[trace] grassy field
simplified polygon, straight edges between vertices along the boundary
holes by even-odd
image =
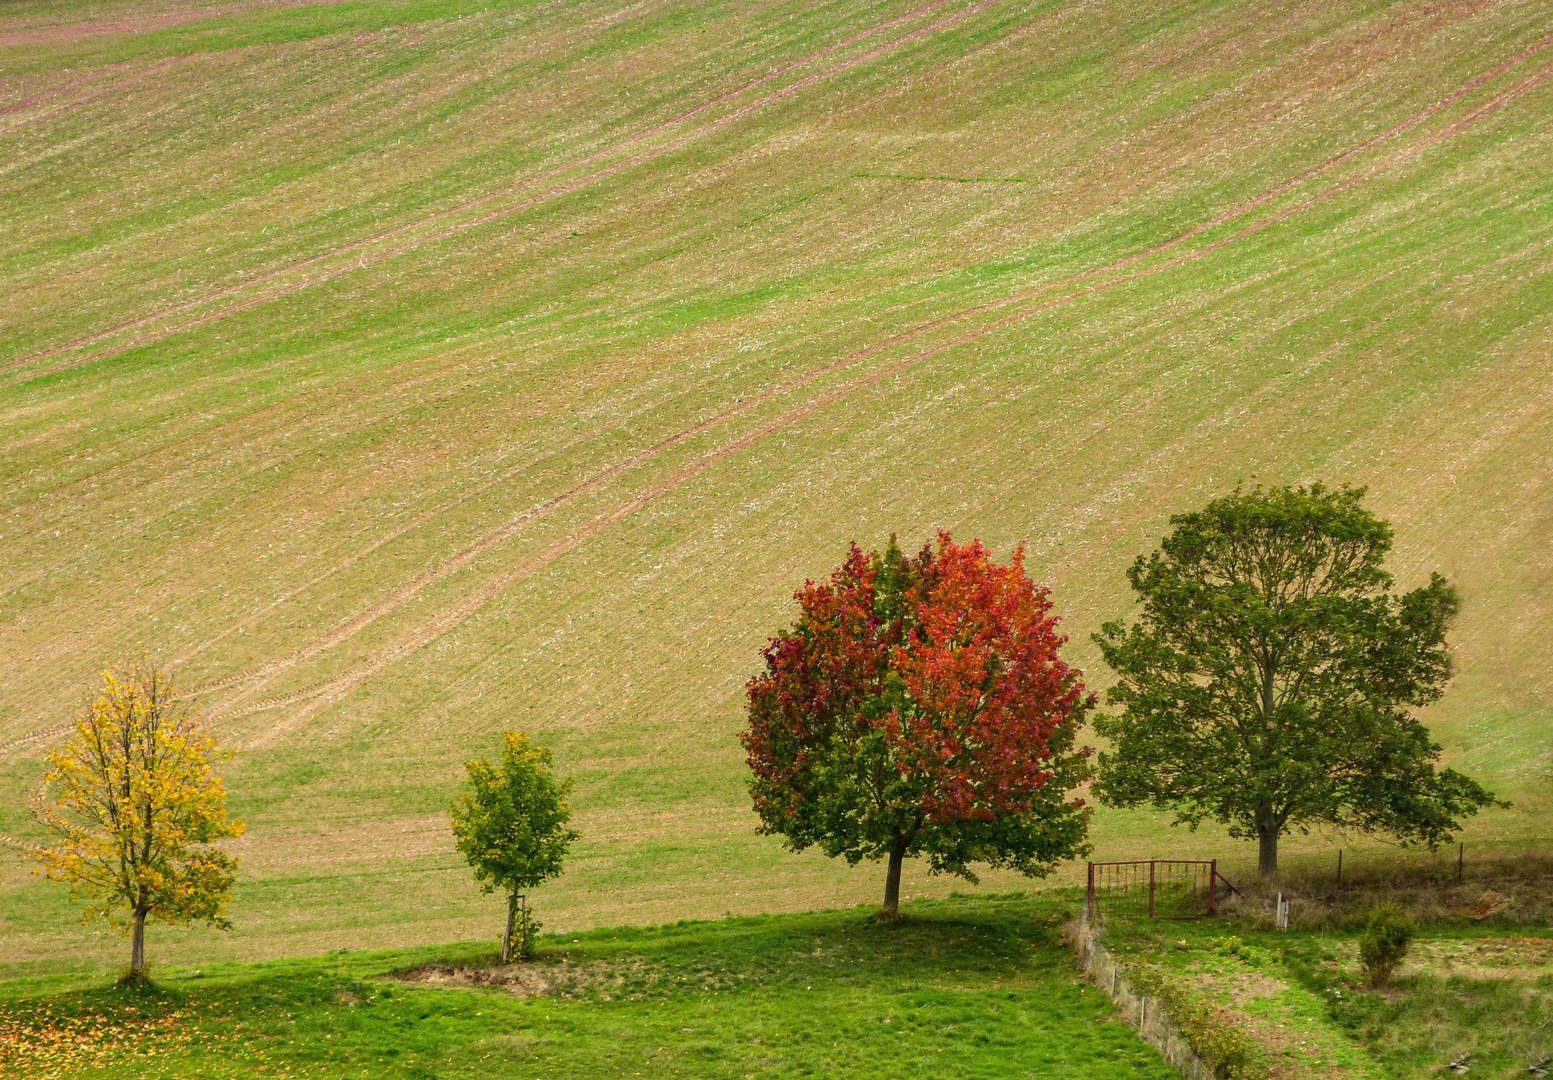
[[[1279,1079],[1445,1076],[1444,1065],[1470,1054],[1470,1075],[1507,1078],[1527,1075],[1527,1068],[1553,1056],[1553,939],[1549,860],[1520,857],[1456,879],[1455,869],[1436,875],[1393,862],[1351,875],[1341,887],[1329,876],[1294,875],[1281,887],[1291,897],[1291,930],[1275,931],[1271,896],[1254,889],[1246,898],[1230,897],[1226,918],[1168,923],[1128,918],[1108,919],[1104,933],[1125,971],[1161,974],[1220,1024],[1250,1036],[1256,1075]],[[1418,919],[1418,934],[1401,969],[1384,990],[1371,987],[1359,961],[1359,941],[1368,912],[1381,901],[1402,904]],[[1498,911],[1479,905],[1486,894],[1518,901]]]
[[[529,729],[577,779],[578,858],[540,904],[553,929],[853,904],[881,893],[882,872],[789,855],[753,831],[737,745],[742,687],[797,584],[838,562],[847,539],[920,541],[942,526],[1007,550],[1025,540],[1095,687],[1108,682],[1087,634],[1129,605],[1122,569],[1181,512],[1239,482],[1362,482],[1399,534],[1394,569],[1407,586],[1440,569],[1463,589],[1455,684],[1426,716],[1451,758],[1516,803],[1469,826],[1470,853],[1544,844],[1553,752],[1553,365],[1553,12],[1535,0],[1488,2],[788,2],[765,0],[260,4],[32,0],[0,14],[0,755],[0,957],[7,975],[115,967],[124,944],[26,872],[26,799],[101,660],[141,646],[170,660],[240,756],[227,771],[235,809],[248,823],[233,934],[155,930],[151,958],[198,963],[491,938],[500,918],[453,854],[444,811],[465,760],[507,726]],[[1152,814],[1098,813],[1093,836],[1104,857],[1245,854],[1217,832],[1183,835]],[[1288,845],[1311,860],[1377,849],[1319,835]],[[953,886],[908,868],[907,894],[943,896]]]
[[[534,961],[503,967],[489,945],[469,944],[163,968],[148,987],[79,974],[23,977],[0,982],[0,1069],[8,1075],[111,1078],[577,1076],[873,1076],[1160,1078],[1178,1075],[1117,1016],[1100,976],[1081,980],[1064,934],[1083,899],[1079,889],[919,900],[903,907],[903,922],[882,924],[863,908],[549,934]],[[1147,968],[1251,1040],[1250,1074],[1276,1080],[1407,1078],[1439,1074],[1444,1063],[1471,1053],[1471,1074],[1509,1078],[1553,1053],[1548,992],[1553,986],[1553,934],[1543,920],[1499,913],[1479,922],[1455,909],[1426,915],[1407,962],[1386,991],[1368,987],[1357,964],[1359,909],[1375,885],[1353,885],[1354,909],[1300,895],[1300,923],[1288,932],[1272,931],[1254,895],[1219,919],[1167,923],[1119,918],[1107,922],[1106,938],[1130,981]],[[1416,879],[1398,888],[1416,909],[1455,882],[1429,889]]]
[[[0,1068],[31,1076],[170,1078],[274,1076],[312,1077],[665,1076],[724,1078],[811,1076],[897,1077],[909,1073],[955,1078],[1068,1077],[1166,1079],[1176,1074],[1131,1029],[1116,1021],[1105,995],[1077,980],[1059,930],[1073,900],[1012,895],[974,901],[924,901],[907,907],[904,923],[881,926],[865,910],[838,911],[586,932],[544,942],[537,961],[502,969],[489,949],[469,946],[338,955],[246,965],[219,964],[167,972],[153,989],[137,990],[58,977],[11,980],[0,991]]]

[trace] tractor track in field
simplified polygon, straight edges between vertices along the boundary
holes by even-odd
[[[779,77],[784,74],[851,45],[858,43],[901,24],[946,6],[952,0],[933,0],[910,11],[794,60],[684,111],[600,149],[534,177],[528,178],[501,190],[464,203],[419,220],[361,239],[350,244],[268,272],[264,275],[249,279],[237,285],[173,307],[146,318],[153,319],[169,312],[175,312],[231,292],[304,265],[342,253],[368,243],[398,234],[427,222],[478,206],[531,183],[551,177],[567,170],[592,161],[603,155],[640,140],[656,132],[680,122],[763,83]],[[965,17],[997,0],[988,0],[972,9],[965,11],[915,32],[919,34],[928,32],[945,22]],[[52,352],[71,348],[88,340],[94,341],[132,325],[140,325],[136,322],[106,331],[89,339],[62,346]],[[0,371],[34,360],[46,354],[38,354],[29,358],[0,365]],[[54,371],[66,370],[91,361],[101,356],[87,358]],[[14,385],[32,378],[55,372],[38,373],[9,384],[0,384],[0,389],[5,385]],[[884,48],[893,48],[908,40],[909,36],[890,43]],[[78,82],[95,77],[101,72],[94,72],[73,81]],[[45,95],[37,95],[32,99],[11,108],[20,108]],[[302,588],[310,587],[330,574],[326,573]],[[353,559],[335,569],[343,569],[357,560]],[[142,78],[151,73],[146,70],[135,77]],[[450,504],[455,506],[466,500],[461,498]],[[820,78],[840,68],[820,73]],[[862,58],[855,58],[850,63],[861,62]],[[251,620],[245,620],[244,625],[250,624]],[[293,593],[284,598],[288,600]],[[51,92],[58,92],[58,87]],[[789,88],[788,93],[796,88]]]
[[[0,744],[0,762],[9,757],[13,752],[27,750],[41,743],[49,742],[73,729],[74,724],[66,726],[56,726],[51,728],[35,730],[26,735],[19,736]]]
[[[563,492],[526,511],[396,587],[376,603],[336,625],[328,633],[285,656],[196,687],[186,692],[190,696],[201,696],[230,687],[269,678],[348,639],[411,598],[427,585],[446,577],[501,542],[519,534],[531,522],[593,490],[601,488],[630,469],[662,454],[665,450],[726,419],[729,413],[719,413],[680,431],[604,469],[595,472]],[[466,500],[487,491],[534,464],[526,461],[487,481],[453,503],[429,510],[345,561],[327,570],[294,591],[294,595],[318,584],[408,532],[435,519]],[[212,645],[231,630],[185,653],[182,660]]]
[[[745,449],[862,389],[904,372],[946,352],[1053,309],[1204,258],[1288,220],[1428,151],[1553,78],[1551,69],[1521,82],[1428,138],[1381,163],[1211,244],[1010,314],[862,376],[772,420],[721,447],[597,517],[514,568],[494,576],[410,634],[361,661],[337,677],[237,708],[241,697],[223,704],[212,716],[245,716],[307,699],[308,704],[265,730],[252,745],[265,746],[295,729],[319,711],[347,695],[382,668],[422,648],[465,620],[496,596],[654,500]],[[963,319],[1133,265],[1149,255],[1163,253],[1206,230],[1198,226],[1179,237],[1106,265],[1002,300],[972,307],[886,339],[783,384],[788,389],[855,362],[887,345]],[[1211,220],[1220,225],[1265,206],[1274,195],[1266,192]],[[349,626],[370,613],[373,622],[414,594],[400,590],[364,611]],[[1352,157],[1356,151],[1345,151],[1300,176],[1303,180]],[[774,388],[724,412],[731,415],[784,391]],[[313,656],[345,640],[329,634],[308,653]],[[440,577],[435,568],[420,576],[415,590]],[[489,550],[494,532],[467,549]],[[520,531],[513,522],[499,530],[504,538]],[[1443,104],[1424,109],[1423,120],[1439,112]],[[545,506],[552,508],[575,496],[564,494]],[[1551,38],[1522,55],[1530,56],[1553,42]],[[469,560],[447,561],[442,565],[457,569]],[[1271,191],[1282,192],[1293,186],[1286,182]],[[1486,81],[1481,77],[1467,85],[1476,88]],[[1444,101],[1460,100],[1459,90]],[[1416,125],[1403,122],[1393,132]],[[696,426],[702,431],[716,418]],[[1157,400],[1157,394],[1134,409]],[[646,451],[633,458],[646,460]],[[672,436],[665,444],[681,441]]]
[[[1241,203],[1173,238],[1114,263],[976,308],[969,309],[948,318],[962,318],[982,310],[1028,298],[1042,291],[1058,288],[1166,251],[1233,219],[1251,212],[1297,186],[1357,155],[1418,125],[1505,72],[1553,45],[1551,34],[1476,77],[1455,90],[1382,132],[1307,169],[1295,177],[1246,202]],[[828,48],[833,51],[892,24],[887,23]],[[934,3],[892,20],[898,23],[948,1],[940,0]],[[818,53],[762,77],[768,78],[799,65]],[[685,116],[715,103],[715,99],[680,116]],[[726,93],[726,97],[752,86],[753,82]],[[931,323],[907,333],[914,334],[938,324]],[[639,133],[625,141],[632,141],[646,133]]]
[[[196,308],[317,263],[333,259],[481,206],[584,166],[678,124],[766,82],[944,6],[952,0],[934,0],[918,8],[804,56],[613,143],[479,197],[250,277],[244,280],[49,349],[1,364],[0,371],[10,370],[79,349]],[[1001,0],[980,0],[970,6],[814,74],[691,131],[659,148],[604,168],[547,193],[361,259],[306,280],[288,285],[128,344],[94,353],[65,365],[24,377],[21,382],[75,368],[199,327],[433,243],[438,242],[564,196],[675,151],[757,111],[792,96],[822,80],[869,61],[980,12]]]
[[[595,437],[588,434],[551,448],[544,453],[503,470],[462,492],[454,498],[416,515],[347,557],[272,599],[217,634],[191,647],[168,663],[174,669],[234,634],[255,624],[260,618],[298,596],[357,564],[383,547],[527,471],[554,459]],[[197,696],[245,682],[257,676],[266,665],[261,665],[198,686],[186,692],[186,696]],[[605,471],[611,472],[630,467],[635,461],[635,455]],[[655,404],[646,404],[631,412],[627,418],[633,418],[653,409]],[[538,515],[554,499],[529,510],[525,515]],[[580,493],[575,487],[566,494]],[[600,473],[582,483],[598,479]]]
[[[478,591],[466,598],[441,617],[436,618],[432,634],[423,642],[398,642],[387,656],[371,657],[339,679],[319,682],[282,693],[225,713],[229,718],[238,718],[296,702],[324,695],[332,689],[336,692],[329,700],[339,699],[339,682],[348,677],[353,687],[383,668],[399,657],[417,650],[462,621],[484,604],[504,591],[506,586],[516,583],[560,556],[574,549],[609,526],[632,513],[646,503],[704,471],[715,462],[705,457],[702,462],[698,462],[657,486],[593,521],[577,533],[551,545],[551,549],[534,559],[537,566],[530,567],[525,566],[512,570],[496,580],[490,581]],[[1189,374],[1186,378],[1174,379],[1158,390],[1133,404],[1103,423],[1098,424],[1076,440],[1066,444],[1056,455],[1021,477],[1014,487],[1021,485],[1048,471],[1056,462],[1060,462],[1119,424],[1128,418],[1146,410],[1156,402],[1188,384],[1192,380]],[[1387,270],[1352,287],[1322,306],[1318,311],[1324,311],[1339,301],[1363,291],[1408,269],[1438,256],[1438,251]],[[789,415],[768,425],[769,429],[758,430],[714,455],[717,461],[748,446],[797,420],[801,417]],[[262,668],[254,668],[193,690],[189,695],[200,695],[254,678]],[[529,521],[560,500],[575,496],[585,484],[591,488],[602,485],[606,480],[605,474],[598,474],[559,497],[557,497],[536,510],[522,516]],[[646,451],[640,452],[606,471],[617,474],[658,452],[677,438],[671,437],[671,440],[664,440]],[[960,516],[955,527],[1006,497],[1006,491],[1001,491]],[[849,385],[801,410],[804,416],[814,412],[842,396],[848,395],[855,387]],[[293,730],[321,709],[324,704],[312,704],[298,716],[287,718],[285,730]],[[906,361],[869,380],[878,381],[926,357],[910,357],[910,361]],[[480,551],[489,550],[492,541],[506,538],[496,538],[492,535],[480,542]],[[718,418],[712,418],[691,429],[695,432],[706,429],[716,422]],[[939,350],[934,350],[933,354],[955,347],[961,340],[949,343]],[[515,531],[519,521],[514,521],[501,531]],[[481,492],[498,482],[493,480],[480,486]],[[432,517],[439,511],[428,511],[421,517]],[[471,557],[477,553],[465,548]],[[213,718],[221,718],[222,713],[216,713]],[[373,551],[381,544],[374,544]],[[990,328],[984,333],[992,333]],[[273,737],[268,732],[266,738]],[[970,339],[975,336],[965,336]]]
[[[216,8],[191,9],[150,15],[59,24],[0,34],[0,48],[63,44],[105,36],[140,34],[254,11],[339,6],[356,0],[251,0],[251,2],[231,4]]]
[[[134,65],[132,61],[122,61],[117,63],[106,65],[70,79],[58,85],[42,90],[23,100],[0,108],[0,116],[4,116],[36,106],[51,97],[65,93],[73,88],[98,78],[107,73]]]
[[[1175,380],[1094,427],[1006,485],[1004,489],[988,497],[962,513],[949,527],[951,531],[957,531],[965,524],[1001,501],[1010,493],[1048,472],[1053,466],[1113,427],[1122,420],[1146,409],[1164,397],[1186,385],[1192,379],[1190,375]],[[1323,313],[1336,305],[1398,274],[1439,257],[1441,252],[1435,251],[1389,269],[1341,292],[1315,308],[1301,311],[1295,318],[1302,319]],[[1253,401],[1269,392],[1265,387],[1244,400]],[[1285,323],[1280,323],[1263,335],[1268,337],[1284,328]],[[1272,276],[1274,271],[1237,284],[1249,284],[1253,281]],[[1444,249],[1450,250],[1462,245],[1463,241]],[[1322,257],[1298,265],[1307,265]],[[1278,272],[1291,268],[1282,266]]]
[[[111,91],[134,85],[185,60],[187,56],[175,56],[154,63],[133,75],[118,81],[97,87],[93,92],[30,116],[26,116],[15,122],[0,128],[0,136],[8,135],[29,126],[83,105],[89,104]],[[101,72],[95,72],[74,80],[62,87],[41,93],[28,100],[0,110],[2,116],[30,107],[51,94],[59,92],[67,87],[86,82]],[[116,68],[126,66],[121,64],[111,66]]]

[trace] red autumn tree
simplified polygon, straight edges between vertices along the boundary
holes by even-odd
[[[893,537],[885,553],[864,553],[856,546],[826,584],[807,582],[795,595],[801,610],[796,626],[774,638],[764,652],[765,669],[747,683],[748,726],[741,736],[753,775],[750,786],[762,833],[780,835],[795,852],[816,844],[832,858],[889,860],[883,915],[897,914],[902,864],[907,857],[926,856],[932,873],[949,873],[975,881],[973,861],[1042,876],[1057,862],[1084,854],[1089,810],[1070,792],[1089,777],[1088,749],[1075,746],[1084,715],[1093,704],[1076,669],[1064,664],[1049,592],[1026,577],[1021,545],[1007,565],[996,565],[979,541],[957,546],[945,531],[913,559],[903,556]]]

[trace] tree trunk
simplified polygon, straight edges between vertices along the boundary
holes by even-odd
[[[889,860],[884,903],[880,914],[887,918],[895,918],[898,914],[900,885],[905,849],[905,843],[898,839],[891,852]]]
[[[147,912],[141,909],[135,909],[133,916],[132,943],[131,978],[137,980],[143,977],[145,965],[144,931]]]
[[[1259,876],[1264,880],[1271,879],[1277,875],[1279,829],[1274,825],[1258,821],[1259,852]]]
[[[1278,834],[1266,829],[1258,837],[1259,850],[1256,854],[1256,873],[1263,876],[1263,880],[1269,880],[1278,876]]]
[[[502,946],[501,960],[503,964],[510,963],[512,956],[512,941],[515,925],[517,909],[518,894],[514,888],[509,897],[509,907],[505,933]]]

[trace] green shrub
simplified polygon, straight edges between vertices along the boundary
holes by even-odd
[[[1397,905],[1387,904],[1376,907],[1370,914],[1360,944],[1360,960],[1373,987],[1385,986],[1396,969],[1401,964],[1416,933],[1415,921]]]
[[[1252,968],[1270,967],[1278,962],[1278,957],[1270,950],[1246,944],[1238,937],[1213,938],[1214,954],[1220,957],[1234,957]]]
[[[1135,989],[1155,1000],[1185,1037],[1193,1050],[1213,1072],[1217,1080],[1261,1080],[1268,1075],[1268,1069],[1261,1059],[1254,1041],[1231,1019],[1221,1011],[1169,978],[1159,969],[1146,965],[1129,969],[1127,974]]]

